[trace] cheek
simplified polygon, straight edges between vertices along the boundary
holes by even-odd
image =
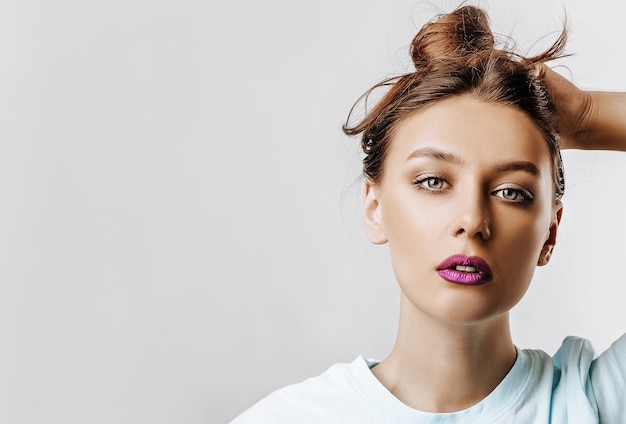
[[[514,226],[510,225],[510,219],[508,222],[509,230],[503,240],[508,246],[502,249],[503,252],[509,252],[509,258],[507,258],[507,263],[516,264],[520,272],[524,268],[533,273],[542,248],[548,234],[549,225],[542,220],[530,219],[528,220],[523,220],[519,224]]]
[[[442,252],[439,258],[434,247],[440,245],[445,236],[444,223],[450,219],[444,212],[450,208],[442,210],[427,200],[415,200],[415,193],[408,193],[395,199],[393,205],[388,203],[388,207],[383,217],[393,269],[399,283],[412,280],[425,271],[430,272],[445,256]],[[413,200],[407,201],[412,196]]]
[[[395,197],[388,200],[382,216],[391,249],[400,252],[427,246],[435,239],[441,236],[441,227],[440,222],[445,219],[440,211],[430,202],[418,199],[413,192],[407,190]]]

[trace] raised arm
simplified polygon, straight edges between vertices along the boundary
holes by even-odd
[[[537,76],[543,80],[557,106],[558,120],[562,138],[562,149],[609,150],[626,151],[626,93],[618,92],[582,91],[569,81],[545,65],[540,65],[537,69]]]

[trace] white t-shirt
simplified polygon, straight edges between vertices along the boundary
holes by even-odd
[[[478,423],[482,424],[497,423],[579,423],[583,424],[598,423],[626,423],[626,335],[624,335],[595,360],[593,349],[586,339],[567,337],[553,359],[541,350],[517,349],[517,358],[512,368],[499,385],[482,401],[467,409],[451,413],[428,413],[412,409],[393,396],[374,376],[370,369],[379,362],[359,357],[349,364],[336,364],[319,376],[280,389],[260,401],[235,419],[231,424],[261,423],[265,424],[284,423],[360,423]]]

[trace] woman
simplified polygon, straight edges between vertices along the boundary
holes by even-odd
[[[624,422],[626,407],[622,399],[626,389],[626,336],[622,338],[596,360],[589,344],[583,339],[567,338],[553,358],[541,351],[517,349],[512,342],[509,325],[509,311],[525,294],[536,266],[548,264],[555,246],[561,217],[564,180],[559,148],[626,150],[626,99],[623,94],[582,92],[542,64],[558,57],[565,44],[565,32],[545,54],[527,59],[497,47],[483,10],[466,5],[424,26],[412,41],[411,55],[417,71],[379,83],[374,89],[389,86],[389,90],[361,122],[343,127],[348,135],[362,134],[365,182],[363,215],[366,233],[371,243],[389,243],[393,268],[402,292],[399,329],[395,346],[389,356],[380,362],[358,358],[350,364],[337,364],[320,376],[277,391],[240,416],[235,422],[447,423]]]

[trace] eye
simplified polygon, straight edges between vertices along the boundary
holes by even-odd
[[[508,202],[515,203],[525,204],[530,203],[534,199],[533,195],[529,192],[525,190],[514,188],[507,187],[499,189],[493,192],[494,195]]]
[[[431,189],[438,189],[443,188],[444,184],[443,180],[439,178],[433,177],[429,177],[431,178],[427,178],[424,182],[425,186]]]
[[[413,183],[420,189],[431,191],[437,191],[442,190],[446,188],[448,184],[443,178],[432,176],[425,176],[419,177]]]
[[[518,191],[513,189],[507,188],[508,189],[503,189],[498,191],[499,198],[500,197],[501,197],[506,200],[513,201],[520,200],[518,199],[522,198],[522,194]]]

